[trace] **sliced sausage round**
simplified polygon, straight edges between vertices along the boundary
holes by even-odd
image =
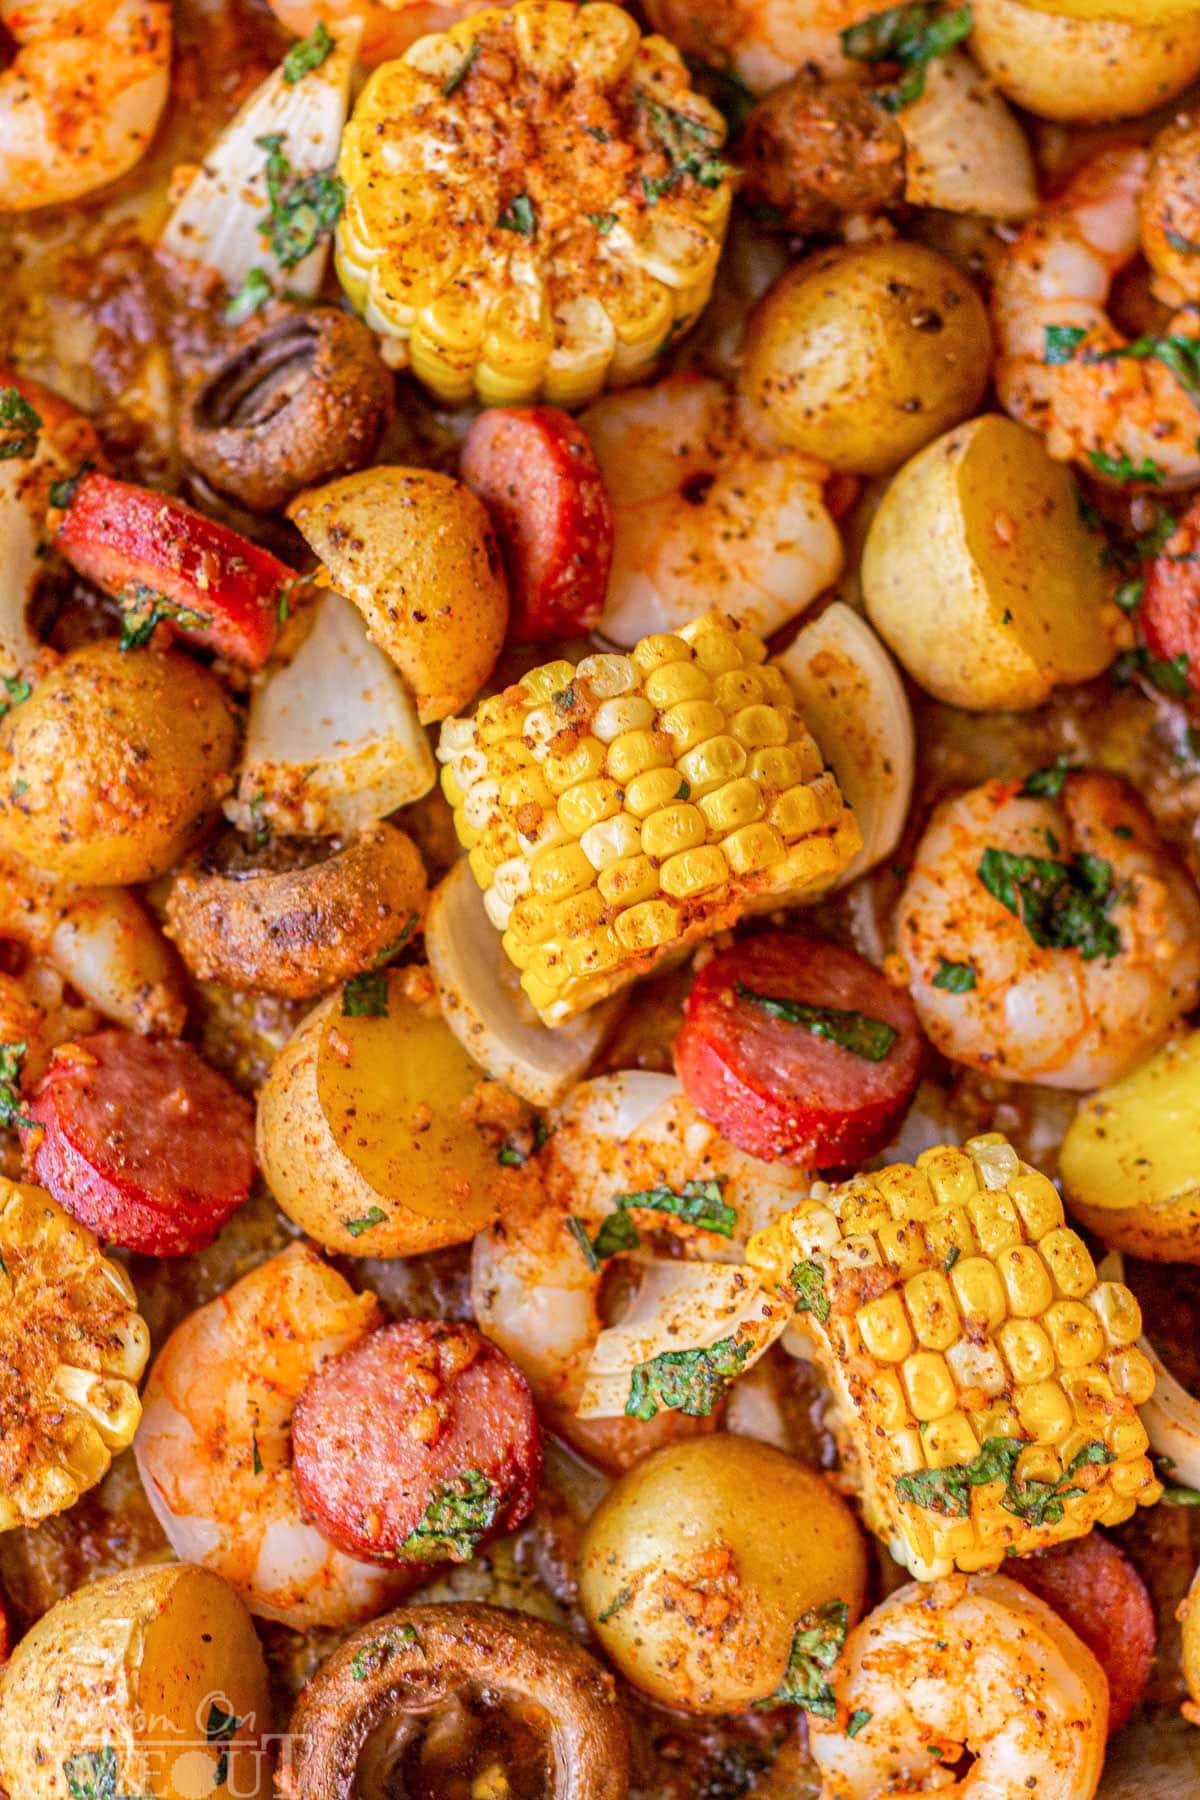
[[[102,1239],[145,1255],[180,1256],[205,1248],[248,1196],[255,1175],[253,1110],[249,1102],[185,1043],[149,1039],[114,1028],[61,1045],[23,1108],[29,1122],[20,1132],[29,1175]]]
[[[1031,1556],[1008,1560],[1003,1571],[1053,1607],[1099,1661],[1108,1679],[1110,1694],[1109,1734],[1119,1732],[1139,1703],[1148,1681],[1156,1644],[1155,1614],[1146,1586],[1130,1562],[1109,1539],[1094,1529],[1084,1537],[1060,1544]]]
[[[566,413],[551,406],[486,410],[472,424],[463,442],[460,466],[462,479],[488,507],[504,555],[512,605],[508,637],[515,642],[542,642],[581,636],[595,624],[603,608],[612,554],[613,527],[607,490],[591,445],[579,425]]]
[[[909,1104],[920,1074],[922,1040],[911,1001],[859,955],[835,945],[784,932],[773,932],[737,944],[712,958],[695,978],[675,1047],[676,1070],[691,1102],[732,1142],[757,1157],[828,1170],[856,1163],[883,1147]]]
[[[302,1501],[325,1536],[349,1556],[380,1563],[466,1561],[487,1541],[519,1525],[532,1509],[541,1474],[541,1431],[527,1382],[507,1356],[471,1325],[412,1319],[384,1326],[324,1365],[307,1384],[293,1417],[293,1468]]]
[[[1139,611],[1140,622],[1150,654],[1164,662],[1174,664],[1195,694],[1200,692],[1200,501],[1181,517],[1175,532],[1149,566]]]

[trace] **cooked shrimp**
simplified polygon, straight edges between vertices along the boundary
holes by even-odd
[[[675,374],[651,386],[608,395],[581,416],[607,484],[613,512],[614,546],[607,601],[598,629],[618,644],[630,645],[646,634],[675,631],[706,607],[717,607],[765,637],[801,611],[841,573],[844,548],[823,496],[828,470],[796,451],[766,448],[754,442],[740,421],[738,401],[719,381]]]
[[[1117,483],[1179,488],[1200,482],[1200,414],[1194,396],[1157,356],[1128,356],[1129,346],[1106,312],[1112,282],[1140,249],[1138,207],[1149,167],[1149,154],[1138,146],[1106,149],[1082,166],[1059,198],[1024,229],[997,265],[993,301],[998,350],[995,380],[1000,399],[1012,415],[1044,435],[1050,453],[1059,460],[1074,460]],[[1169,329],[1186,334],[1196,332],[1196,321],[1183,314]]]
[[[612,1467],[626,1467],[665,1438],[707,1427],[668,1412],[648,1423],[607,1416],[578,1417],[596,1341],[602,1329],[602,1269],[592,1268],[568,1222],[573,1217],[589,1235],[616,1209],[616,1197],[719,1181],[720,1201],[737,1215],[732,1238],[683,1224],[666,1213],[635,1209],[641,1226],[670,1230],[694,1261],[729,1263],[731,1289],[738,1289],[736,1323],[731,1313],[722,1334],[739,1322],[756,1335],[761,1311],[753,1304],[760,1295],[741,1278],[741,1244],[749,1234],[809,1191],[809,1177],[799,1170],[761,1163],[728,1144],[691,1106],[673,1077],[626,1071],[582,1083],[575,1089],[546,1145],[526,1167],[528,1180],[520,1200],[474,1242],[471,1295],[477,1324],[516,1361],[558,1430],[581,1450]],[[635,1249],[632,1255],[605,1260],[643,1283],[637,1310],[653,1305],[685,1264]]]
[[[167,0],[0,0],[0,23],[17,45],[16,55],[0,77],[0,212],[21,211],[75,200],[121,177],[138,162],[152,139],[168,95],[171,53],[171,11]]]
[[[309,1378],[323,1362],[361,1339],[378,1319],[374,1295],[359,1295],[311,1249],[297,1244],[251,1271],[223,1295],[194,1312],[173,1332],[155,1360],[148,1380],[135,1452],[145,1492],[177,1555],[223,1575],[260,1617],[279,1620],[298,1630],[355,1623],[381,1612],[411,1585],[411,1578],[347,1558],[304,1519],[291,1466],[290,1420],[294,1405]]]
[[[1023,1587],[998,1575],[974,1575],[903,1586],[881,1603],[849,1635],[833,1681],[842,1723],[809,1718],[811,1751],[823,1774],[822,1800],[880,1800],[935,1792],[946,1800],[999,1800],[1033,1793],[1040,1800],[1093,1800],[1103,1768],[1109,1706],[1107,1679],[1097,1660],[1051,1607]],[[974,1759],[960,1780],[951,1771],[965,1754]],[[845,1719],[857,1714],[861,1722],[853,1737],[846,1733]]]
[[[729,70],[756,94],[766,93],[805,67],[833,77],[864,71],[864,64],[845,58],[840,39],[841,31],[880,10],[878,0],[647,0],[644,9],[653,27],[671,39],[681,51]]]
[[[411,44],[424,35],[443,31],[456,21],[488,5],[506,4],[506,0],[267,0],[272,11],[285,28],[304,38],[320,24],[333,26],[348,20],[359,20],[364,28],[359,54],[360,60],[371,65],[402,56]]]
[[[910,974],[912,995],[923,1029],[947,1056],[1002,1078],[1075,1089],[1094,1088],[1118,1078],[1163,1043],[1171,1027],[1200,998],[1200,896],[1163,846],[1145,810],[1120,780],[1105,773],[1066,775],[1058,797],[1028,795],[1013,781],[990,781],[938,809],[918,847],[897,914],[897,944]],[[1052,792],[1060,771],[1046,772]]]
[[[1139,201],[1139,224],[1143,252],[1152,269],[1155,294],[1164,304],[1174,307],[1200,302],[1200,114],[1182,112],[1153,140],[1150,167]]]

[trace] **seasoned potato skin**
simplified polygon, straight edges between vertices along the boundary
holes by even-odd
[[[771,209],[780,216],[771,222],[802,234],[831,230],[845,214],[876,211],[900,203],[905,189],[905,139],[898,122],[859,86],[844,83],[823,83],[808,71],[775,89],[753,109],[737,149],[744,170],[741,194],[751,204]]]
[[[848,1506],[820,1474],[767,1444],[728,1433],[663,1446],[624,1474],[588,1521],[580,1554],[580,1601],[606,1653],[627,1678],[662,1703],[703,1714],[737,1710],[773,1693],[785,1672],[796,1626],[807,1610],[838,1599],[846,1602],[851,1626],[861,1614],[866,1584],[866,1556],[862,1536]]]
[[[1110,599],[1111,582],[1102,565],[1100,543],[1079,518],[1074,486],[1065,466],[1052,461],[1038,436],[1004,417],[987,413],[951,430],[912,458],[894,477],[870,526],[862,561],[863,591],[870,620],[916,682],[941,701],[978,711],[1030,709],[1043,703],[1057,685],[1088,680],[1106,669],[1115,654],[1122,618]]]
[[[366,969],[422,918],[427,895],[424,867],[415,845],[399,828],[381,821],[320,862],[240,878],[196,864],[176,875],[167,902],[167,929],[194,975],[238,991],[266,993],[289,999],[312,998],[359,971]]]
[[[991,335],[985,308],[973,284],[947,260],[925,246],[899,241],[824,250],[785,272],[760,302],[747,325],[741,386],[776,439],[844,472],[873,476],[888,473],[944,430],[971,415],[983,397],[991,361]]]
[[[234,720],[219,683],[205,668],[183,654],[146,649],[121,653],[115,641],[103,640],[75,650],[38,683],[30,698],[10,711],[0,725],[0,843],[39,868],[74,883],[125,885],[149,880],[170,868],[187,850],[227,789],[238,740]]]
[[[508,618],[508,595],[501,556],[484,506],[468,488],[450,476],[419,468],[378,466],[300,494],[287,511],[332,576],[331,585],[358,605],[373,641],[392,659],[414,693],[422,723],[433,723],[468,705],[484,684],[502,647]]]
[[[1152,4],[1139,0],[1145,17],[1124,19],[1057,16],[1029,5],[1027,0],[974,0],[970,51],[1007,98],[1042,117],[1066,123],[1103,123],[1144,114],[1178,95],[1200,71],[1200,14],[1154,20]]]

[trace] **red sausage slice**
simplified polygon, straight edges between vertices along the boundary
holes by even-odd
[[[193,642],[256,670],[266,662],[277,633],[280,590],[293,578],[289,568],[265,549],[169,496],[91,471],[77,482],[58,529],[56,547],[74,567],[121,603],[129,626],[147,625],[157,610],[162,622]]]
[[[612,514],[603,478],[587,436],[569,415],[553,407],[490,409],[475,419],[463,442],[460,467],[461,478],[488,507],[502,547],[513,601],[508,635],[513,642],[543,642],[585,634],[599,618],[604,602],[612,553]]]
[[[1148,1681],[1156,1643],[1154,1612],[1147,1589],[1137,1572],[1113,1542],[1094,1530],[1084,1537],[1066,1542],[1032,1556],[1007,1560],[1002,1573],[1018,1581],[1051,1606],[1094,1654],[1106,1673],[1110,1690],[1109,1736],[1120,1730],[1139,1703]]]
[[[691,1102],[732,1142],[755,1156],[823,1170],[860,1162],[884,1145],[909,1104],[919,1077],[923,1044],[911,1001],[858,955],[834,945],[776,931],[738,944],[709,960],[695,979],[675,1047],[676,1070]],[[787,1011],[799,1005],[807,1022],[790,1022],[764,999]]]
[[[293,1417],[293,1467],[301,1498],[325,1536],[348,1555],[378,1563],[464,1561],[482,1544],[523,1522],[533,1505],[541,1475],[541,1434],[529,1387],[511,1361],[472,1325],[413,1320],[384,1326],[324,1365],[306,1386]]]
[[[1200,694],[1200,501],[1183,515],[1175,532],[1149,566],[1140,611],[1140,621],[1147,646],[1153,656],[1169,663],[1183,656],[1192,691]]]
[[[178,1257],[206,1247],[248,1196],[255,1174],[253,1112],[250,1103],[188,1046],[180,1042],[152,1040],[121,1030],[106,1030],[59,1047],[24,1109],[35,1128],[21,1130],[29,1175],[103,1240],[145,1254]]]

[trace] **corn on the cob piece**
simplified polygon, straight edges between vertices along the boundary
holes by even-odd
[[[37,1521],[67,1508],[106,1474],[114,1453],[130,1445],[142,1414],[137,1386],[148,1356],[149,1332],[137,1309],[137,1296],[125,1269],[102,1256],[96,1237],[39,1188],[0,1179],[0,1531]]]
[[[474,718],[445,721],[438,753],[458,833],[508,956],[522,972],[522,987],[547,1024],[559,1024],[646,972],[660,959],[729,926],[748,911],[785,902],[829,886],[861,846],[859,828],[797,711],[785,677],[767,664],[761,639],[715,612],[673,634],[645,637],[628,653],[546,664],[480,706]]]
[[[1154,1370],[1136,1344],[1142,1323],[1136,1299],[1121,1283],[1100,1281],[1084,1241],[1067,1226],[1054,1184],[1021,1160],[1003,1137],[993,1134],[923,1152],[916,1160],[825,1188],[749,1241],[748,1261],[796,1297],[836,1400],[835,1430],[869,1525],[919,1580],[995,1567],[1005,1559],[1121,1521],[1161,1496],[1137,1409],[1154,1390]]]
[[[569,406],[591,397],[610,381],[636,379],[699,314],[709,297],[731,205],[731,172],[719,157],[726,130],[719,112],[692,90],[680,54],[662,37],[643,38],[628,12],[603,0],[579,7],[566,0],[521,0],[509,10],[489,9],[414,44],[401,60],[383,65],[370,76],[344,135],[339,170],[347,194],[336,246],[338,274],[351,301],[384,340],[384,353],[451,403],[476,393],[488,404],[509,404],[538,397]]]

